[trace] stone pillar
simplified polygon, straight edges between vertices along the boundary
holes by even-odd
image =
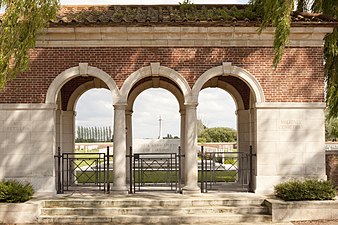
[[[62,124],[61,119],[61,109],[60,111],[59,109],[55,111],[55,124],[56,134],[55,139],[56,147],[55,145],[56,149],[57,149],[62,146],[61,141],[62,143],[62,135],[61,122]]]
[[[180,111],[181,118],[180,125],[180,140],[181,154],[184,155],[185,153],[185,120],[186,114],[185,109],[181,110]],[[184,158],[181,158],[181,171],[185,171],[184,160]],[[184,183],[185,177],[185,173],[181,173],[181,179]]]
[[[238,135],[238,151],[248,153],[249,151],[251,138],[250,137],[251,133],[250,129],[251,125],[250,126],[251,118],[250,120],[251,115],[250,114],[250,110],[237,110],[237,115],[238,121],[237,125]]]
[[[186,108],[185,129],[185,172],[184,170],[185,177],[185,185],[183,188],[183,193],[199,193],[200,189],[198,186],[198,171],[197,148],[197,129],[196,125],[197,121],[197,115],[196,111],[197,103],[189,103],[185,104]]]
[[[127,128],[126,137],[126,147],[127,155],[129,155],[129,150],[133,143],[132,142],[133,137],[132,136],[132,115],[133,111],[131,110],[126,110],[126,114],[125,112],[126,118],[126,130]],[[127,172],[127,181],[129,184],[130,180],[130,168],[129,159],[127,158],[126,168]]]
[[[250,132],[251,127],[250,123],[251,121],[251,117],[250,110],[246,110],[242,109],[241,110],[237,110],[236,115],[237,113],[237,124],[238,138],[237,142],[238,146],[237,145],[238,152],[241,152],[249,154],[250,150],[251,133]],[[250,177],[249,175],[250,171],[249,159],[245,158],[247,155],[239,155],[239,157],[245,157],[242,159],[239,160],[239,165],[240,171],[237,175],[240,182],[246,183],[249,181]]]
[[[114,150],[113,157],[113,186],[112,190],[119,193],[123,194],[127,194],[126,177],[126,130],[125,111],[126,105],[118,104],[114,106],[114,135],[113,152]]]
[[[73,153],[75,149],[75,120],[76,112],[74,111],[61,111],[60,128],[61,136],[60,140],[61,144],[61,149],[63,153]]]

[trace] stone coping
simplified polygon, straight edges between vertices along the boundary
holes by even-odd
[[[300,221],[311,220],[332,219],[338,219],[338,200],[309,201],[285,201],[278,199],[267,199],[263,202],[268,208],[269,212],[272,216],[272,222],[281,222]]]

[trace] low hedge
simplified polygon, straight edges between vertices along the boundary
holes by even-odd
[[[23,183],[13,180],[8,180],[10,181],[0,182],[0,202],[13,203],[25,202],[32,198],[33,194],[34,194],[34,190],[31,184],[27,183]]]
[[[331,181],[327,181],[312,179],[306,179],[304,180],[292,180],[276,185],[274,189],[275,189],[276,196],[286,201],[292,201],[313,200],[333,200],[336,195],[336,191]]]

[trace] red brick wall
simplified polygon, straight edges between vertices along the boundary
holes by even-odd
[[[145,66],[149,66],[151,62],[158,62],[177,71],[182,74],[191,86],[203,72],[213,67],[222,65],[222,62],[231,62],[235,65],[245,69],[255,76],[262,86],[267,101],[276,102],[324,102],[324,82],[322,48],[294,48],[286,49],[284,59],[276,70],[272,69],[273,50],[269,48],[241,47],[217,48],[208,47],[198,48],[121,48],[114,48],[104,47],[100,48],[38,48],[31,52],[31,67],[29,71],[20,75],[14,80],[8,83],[5,89],[0,92],[0,103],[44,103],[48,87],[57,75],[69,68],[85,62],[110,74],[120,88],[125,79],[133,72]]]
[[[332,181],[338,188],[338,151],[335,151],[331,152],[327,152],[326,155],[326,173],[327,175],[329,180],[333,180]]]

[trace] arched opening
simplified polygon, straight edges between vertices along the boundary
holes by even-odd
[[[254,191],[255,186],[256,166],[256,157],[250,154],[250,148],[253,154],[257,154],[256,145],[256,136],[255,103],[264,101],[264,95],[262,89],[256,79],[246,71],[240,68],[231,65],[231,63],[224,63],[223,66],[214,67],[202,74],[195,84],[192,90],[192,94],[197,102],[200,94],[201,90],[212,87],[222,89],[228,92],[233,98],[236,104],[237,110],[236,109],[237,119],[237,150],[239,155],[244,155],[248,156],[242,161],[233,166],[238,167],[238,174],[235,181],[245,179],[239,183],[244,187],[247,188],[246,190]],[[247,171],[244,175],[239,173],[242,171]]]
[[[228,190],[237,191],[247,190],[249,172],[246,164],[249,163],[249,157],[246,150],[243,154],[242,143],[238,145],[238,139],[242,142],[243,134],[238,133],[239,128],[238,126],[237,105],[239,105],[229,91],[229,84],[226,90],[224,85],[219,85],[223,88],[218,87],[214,88],[209,87],[202,89],[199,95],[197,111],[197,126],[198,144],[201,149],[203,145],[203,156],[201,150],[199,152],[200,157],[199,162],[199,176],[206,175],[203,181],[210,185],[209,189],[212,188],[214,189],[228,191]],[[203,162],[203,171],[201,170]]]
[[[237,108],[236,103],[234,99],[229,92],[220,88],[206,88],[201,91],[199,97],[199,103],[197,109],[197,116],[200,121],[208,128],[221,127],[226,127],[238,130],[237,129],[237,121],[236,112]]]
[[[113,114],[113,108],[111,96],[111,92],[109,90],[101,88],[102,89],[94,88],[87,91],[81,95],[76,103],[75,110],[76,114],[75,121],[75,129],[76,131],[75,136],[76,150],[87,149],[90,145],[90,149],[96,149],[98,150],[106,147],[108,143],[106,142],[112,142]],[[109,143],[110,146],[113,143]]]
[[[106,89],[106,95],[110,96],[110,104],[112,101],[111,96],[111,92],[107,89],[107,85],[99,79],[91,76],[85,77],[77,77],[70,80],[63,85],[58,94],[57,100],[58,108],[56,121],[57,119],[56,142],[56,146],[61,148],[62,152],[72,153],[75,149],[75,141],[77,132],[76,129],[76,122],[77,114],[76,109],[78,101],[87,91],[92,90]],[[100,110],[97,108],[91,108],[90,111],[87,107],[87,110],[81,112],[80,115],[86,112],[90,114],[92,110]],[[95,103],[100,103],[100,96],[97,96]],[[101,104],[105,104],[100,106],[107,107],[107,103],[101,102]],[[86,135],[85,139],[89,139],[92,134]],[[83,124],[83,126],[88,127],[88,125]],[[112,124],[110,122],[110,127]],[[89,106],[88,104],[85,106]],[[87,117],[89,116],[87,113]]]
[[[89,160],[87,156],[84,159],[75,152],[76,124],[76,108],[78,100],[83,94],[89,90],[101,90],[106,91],[107,96],[110,100],[110,105],[119,100],[119,91],[113,79],[105,72],[97,68],[88,66],[88,64],[84,63],[76,67],[70,68],[59,75],[54,79],[47,92],[46,103],[51,104],[56,104],[55,121],[55,154],[59,156],[56,159],[55,173],[56,177],[56,187],[58,194],[66,190],[71,190],[71,185],[82,185],[86,183],[94,184],[95,188],[102,190],[107,190],[106,178],[102,179],[102,168],[106,168],[106,157],[105,153],[98,152],[96,156],[91,155]],[[99,104],[100,97],[98,95],[96,100]],[[86,177],[84,182],[79,176]],[[91,110],[100,110],[98,109],[92,108]],[[107,109],[112,112],[113,109]],[[112,126],[112,122],[108,125]]]
[[[132,108],[133,114],[133,118],[132,122],[133,126],[133,140],[142,139],[179,139],[180,135],[180,123],[179,106],[177,100],[174,95],[170,92],[164,89],[160,88],[151,88],[145,90],[138,95],[133,104]],[[136,148],[135,141],[133,142]]]
[[[132,145],[132,153],[137,161],[137,165],[130,163],[126,164],[128,173],[127,178],[129,182],[133,182],[134,188],[133,192],[148,187],[151,182],[152,189],[161,187],[161,190],[172,190],[173,186],[177,187],[178,177],[172,177],[178,175],[178,163],[179,145],[184,152],[185,107],[184,104],[184,94],[178,84],[167,77],[157,75],[155,76],[146,76],[142,79],[140,79],[131,86],[127,96],[126,117],[126,148],[129,149]],[[141,173],[146,174],[144,177],[148,177],[148,180],[142,180],[137,174]],[[142,123],[148,123],[147,128],[142,127]],[[147,121],[146,115],[148,115],[149,121]],[[171,167],[170,171],[166,169]],[[142,166],[138,167],[141,162]]]

